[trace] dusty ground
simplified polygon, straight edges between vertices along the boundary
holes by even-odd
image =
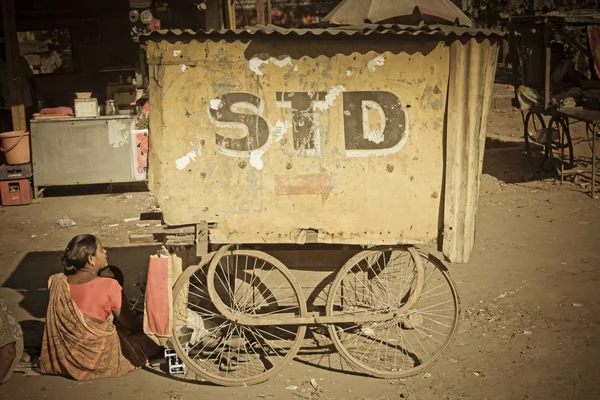
[[[457,339],[449,351],[429,369],[430,377],[418,376],[404,380],[386,381],[337,371],[338,355],[312,356],[303,354],[277,377],[261,385],[242,388],[224,388],[178,381],[146,371],[139,371],[119,379],[80,383],[57,377],[16,375],[0,389],[0,398],[97,399],[154,399],[167,400],[200,398],[209,399],[238,398],[317,398],[310,390],[309,380],[314,377],[326,391],[321,397],[331,399],[600,399],[600,336],[600,293],[597,286],[600,282],[600,200],[593,200],[576,184],[561,185],[535,172],[522,153],[520,114],[509,110],[491,113],[489,127],[490,137],[514,138],[514,144],[492,140],[486,152],[477,224],[477,236],[471,261],[464,265],[450,265],[451,273],[459,287],[462,303],[462,319]],[[154,204],[148,193],[128,193],[44,198],[41,203],[25,207],[0,208],[0,252],[3,256],[0,268],[0,293],[27,331],[35,331],[44,315],[46,277],[60,269],[58,259],[66,243],[75,233],[92,232],[104,238],[110,258],[125,270],[129,294],[137,294],[132,283],[154,248],[128,245],[128,233],[136,229],[135,222],[123,223],[123,218],[134,217]],[[56,225],[56,220],[67,215],[78,223],[77,227],[63,229]],[[298,385],[297,391],[285,390],[288,385]]]

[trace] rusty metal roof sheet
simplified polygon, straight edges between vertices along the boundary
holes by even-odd
[[[230,30],[192,31],[194,30],[166,29],[155,31],[141,35],[140,39],[144,41],[159,40],[171,38],[178,40],[231,35],[242,37],[250,36],[269,35],[296,37],[327,36],[358,36],[401,35],[442,37],[457,36],[471,36],[502,37],[506,33],[485,29],[468,28],[442,25],[431,25],[415,26],[366,24],[358,26],[347,26],[305,29],[301,28],[284,28],[273,25],[258,25],[242,29]]]
[[[600,24],[600,12],[596,10],[573,10],[568,12],[562,12],[556,11],[533,16],[513,16],[509,18],[509,22],[516,24],[539,23],[544,23],[551,22],[571,24],[579,24],[583,25],[592,24]]]
[[[315,7],[324,6],[329,7],[332,9],[339,4],[339,0],[271,0],[271,4],[273,9],[279,8],[290,7],[308,7],[312,6]],[[245,9],[256,9],[257,0],[239,0],[236,2]]]

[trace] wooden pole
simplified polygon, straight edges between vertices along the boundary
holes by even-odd
[[[204,30],[208,31],[215,30],[219,30],[223,28],[222,19],[222,2],[219,0],[205,0],[206,8],[204,11]]]
[[[230,19],[230,29],[236,29],[236,17],[235,4],[235,0],[227,0],[229,5],[230,16],[229,21]]]
[[[16,16],[14,4],[14,0],[1,0],[2,14],[3,14],[4,34],[6,50],[7,79],[9,79],[10,101],[11,107],[13,130],[26,130],[26,119],[23,93],[22,91],[23,85],[21,81],[20,66],[20,58],[16,27]]]
[[[267,0],[267,24],[270,25],[272,24],[272,2],[271,0]]]
[[[265,0],[256,0],[257,18],[257,23],[260,25],[265,25]]]
[[[227,29],[228,29],[232,30],[236,28],[235,15],[235,9],[234,0],[222,0],[224,1],[225,11],[227,22]]]
[[[546,109],[549,105],[551,97],[550,79],[551,71],[551,37],[552,33],[549,27],[545,26],[544,31],[545,57],[544,87],[544,109]]]
[[[224,5],[222,0],[218,0],[218,8],[219,26],[219,30],[225,29]]]
[[[517,93],[516,89],[523,84],[523,79],[519,72],[524,68],[519,68],[523,63],[519,49],[519,45],[517,41],[521,38],[517,36],[513,25],[509,23],[508,27],[509,35],[509,53],[512,63],[512,76],[514,89],[515,99],[517,99]]]
[[[595,191],[596,193],[596,167],[597,169],[596,153],[597,137],[599,133],[598,130],[598,125],[594,124],[592,128],[592,166],[591,179],[592,177],[591,188],[591,193],[592,199],[596,198]]]
[[[529,0],[528,6],[527,15],[535,15],[535,0]]]

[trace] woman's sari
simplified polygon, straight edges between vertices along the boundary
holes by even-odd
[[[143,343],[146,338],[143,334],[136,334],[128,336],[115,327],[112,313],[103,323],[98,323],[83,314],[71,298],[68,282],[64,274],[57,274],[50,277],[48,285],[50,297],[40,359],[40,367],[43,373],[61,375],[78,380],[89,380],[120,376],[143,366],[148,361],[143,349]]]

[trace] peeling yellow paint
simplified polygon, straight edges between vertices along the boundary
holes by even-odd
[[[360,43],[329,40],[327,46],[314,40],[286,46],[276,40],[257,39],[241,41],[197,41],[176,44],[185,58],[173,57],[173,44],[148,42],[148,59],[152,76],[150,95],[151,110],[150,187],[159,200],[166,223],[176,225],[206,221],[218,223],[210,232],[211,242],[295,243],[298,239],[291,232],[308,228],[318,231],[319,242],[358,244],[429,242],[437,238],[441,198],[431,193],[441,193],[443,176],[443,125],[444,116],[449,66],[449,48],[442,42],[400,43],[392,39]],[[248,93],[259,99],[261,104],[236,108],[237,112],[261,117],[267,124],[270,141],[258,150],[242,152],[226,151],[217,144],[216,135],[233,140],[248,138],[248,129],[243,125],[215,123],[215,118],[223,118],[223,112],[233,110],[221,100],[229,93]],[[365,100],[356,112],[345,108],[345,95],[364,92],[370,93],[383,92],[393,94],[398,100],[397,109],[405,111],[404,135],[400,147],[386,152],[375,147],[384,145],[385,121],[380,107]],[[293,109],[289,108],[294,93],[306,93],[320,99],[304,112],[310,116],[312,149],[294,141]],[[364,118],[359,128],[365,132],[364,140],[375,146],[372,150],[347,150],[347,120],[359,117],[361,112]],[[174,167],[177,159],[189,152],[189,143],[203,141],[203,153],[181,171]],[[277,187],[292,182],[306,182],[310,187],[304,190]],[[319,175],[327,176],[327,197],[319,189]],[[270,60],[274,58],[282,62],[263,62],[250,69],[251,60]],[[408,131],[417,121],[420,126],[418,135]],[[286,132],[280,138],[273,135],[283,128]],[[183,62],[189,67],[183,74],[180,68]]]

